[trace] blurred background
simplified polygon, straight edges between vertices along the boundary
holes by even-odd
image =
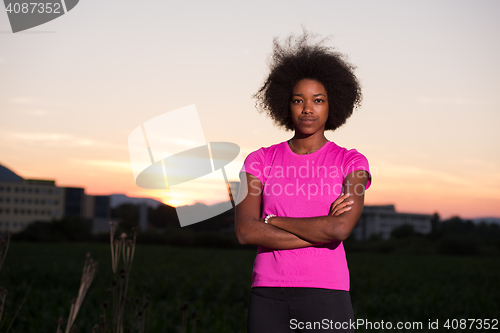
[[[356,316],[374,321],[401,320],[419,321],[455,319],[498,317],[498,271],[500,204],[500,164],[499,131],[500,45],[498,41],[500,5],[497,1],[316,1],[188,2],[109,0],[104,2],[84,0],[68,13],[39,27],[12,34],[6,11],[0,9],[0,229],[4,234],[5,265],[0,273],[0,284],[10,291],[3,299],[5,312],[0,327],[29,332],[56,330],[58,316],[68,317],[71,297],[76,297],[86,251],[102,265],[75,324],[82,331],[90,331],[113,303],[107,291],[120,274],[112,271],[109,250],[109,221],[119,223],[115,238],[123,231],[138,249],[131,276],[129,294],[151,297],[142,318],[146,331],[244,332],[248,294],[255,248],[238,246],[233,234],[233,210],[181,230],[173,207],[198,204],[216,205],[229,198],[212,196],[211,184],[175,195],[166,190],[143,190],[135,184],[127,145],[130,132],[148,120],[171,110],[196,104],[206,141],[227,141],[239,144],[244,158],[251,152],[291,138],[293,133],[276,128],[268,116],[257,112],[252,97],[266,77],[273,38],[302,33],[302,25],[348,56],[363,87],[363,104],[341,129],[326,134],[328,139],[348,149],[355,148],[369,159],[373,182],[365,197],[366,210],[346,245],[351,272],[351,293]],[[5,248],[7,231],[13,232],[10,248]],[[229,179],[233,192],[238,190],[238,179]],[[133,227],[139,227],[137,241],[133,241]],[[142,330],[130,317],[129,327]],[[45,291],[54,291],[48,301]],[[41,311],[42,302],[52,302]]]

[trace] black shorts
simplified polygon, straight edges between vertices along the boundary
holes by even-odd
[[[255,287],[251,289],[247,322],[247,333],[282,333],[305,332],[354,332],[350,325],[354,319],[349,291],[315,288],[279,287]]]

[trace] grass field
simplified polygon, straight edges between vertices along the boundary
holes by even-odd
[[[402,321],[423,322],[425,332],[428,321],[438,319],[441,327],[446,319],[500,319],[500,266],[498,257],[408,256],[391,254],[347,253],[351,276],[351,295],[355,317],[375,322]],[[245,331],[247,306],[252,267],[255,251],[246,249],[226,249],[184,248],[138,245],[130,279],[131,308],[137,297],[142,300],[145,295],[149,296],[146,318],[146,332],[180,332],[182,319],[181,305],[189,301],[188,314],[195,310],[198,318],[197,332],[237,333]],[[8,290],[2,322],[7,318],[0,331],[4,332],[15,312],[23,300],[30,284],[31,288],[10,332],[56,332],[57,320],[61,315],[65,320],[69,312],[70,302],[77,294],[86,253],[90,253],[99,264],[99,270],[84,301],[75,323],[79,332],[91,332],[103,311],[103,302],[110,302],[109,290],[113,278],[110,259],[109,245],[64,243],[45,244],[13,242],[0,275],[0,285]],[[451,332],[446,328],[435,331]],[[191,331],[190,321],[187,332]]]

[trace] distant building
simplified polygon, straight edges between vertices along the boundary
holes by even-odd
[[[8,231],[17,232],[22,230],[30,223],[37,221],[48,221],[62,218],[64,213],[64,200],[65,192],[63,188],[56,187],[54,181],[40,180],[28,180],[4,181],[0,177],[0,232]]]
[[[426,234],[431,232],[432,228],[431,219],[432,215],[408,213],[400,213],[395,211],[394,205],[385,205],[381,206],[364,206],[362,214],[360,218],[352,232],[352,236],[357,240],[366,240],[373,236],[379,236],[383,239],[388,239],[393,229],[394,229],[402,225],[412,225],[416,233]]]
[[[83,188],[77,188],[69,187],[65,188],[64,202],[65,203],[64,208],[64,216],[69,217],[84,217],[85,194]]]
[[[81,217],[88,221],[93,227],[96,223],[100,225],[106,224],[108,231],[111,212],[109,196],[90,196],[85,194],[83,188],[65,187],[57,187],[54,180],[24,179],[0,164],[0,232],[12,231],[19,232],[32,222],[48,222],[54,219],[60,219],[64,217]]]
[[[82,216],[86,219],[101,218],[109,218],[111,215],[110,196],[96,196],[88,195],[84,194],[82,208],[83,212]]]
[[[84,194],[83,203],[82,210],[83,208],[83,217],[86,222],[90,225],[93,233],[108,232],[110,229],[109,222],[119,222],[115,219],[111,219],[111,200],[110,196],[98,196],[88,195]]]

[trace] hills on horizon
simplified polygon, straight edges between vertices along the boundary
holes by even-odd
[[[171,207],[171,206],[165,204],[157,200],[150,198],[129,197],[129,196],[122,194],[110,194],[111,202],[111,207],[115,208],[122,204],[126,203],[137,204],[145,203],[149,206],[155,209],[160,205],[165,205]],[[469,220],[476,224],[480,224],[478,223],[484,222],[488,224],[494,223],[500,225],[500,217],[481,217],[469,219],[459,217],[464,221]],[[199,205],[202,203],[197,203],[194,205]],[[215,206],[219,204],[215,204],[210,206]],[[191,206],[190,204],[185,206]]]
[[[167,206],[172,207],[152,198],[130,197],[124,194],[110,194],[110,202],[111,208],[115,208],[124,203],[139,204],[145,203],[147,205],[155,209],[160,205],[164,205]],[[199,205],[205,205],[201,203],[196,203],[192,205],[185,205],[186,207],[190,206]],[[216,203],[212,205],[206,205],[207,206],[214,207],[223,203]]]

